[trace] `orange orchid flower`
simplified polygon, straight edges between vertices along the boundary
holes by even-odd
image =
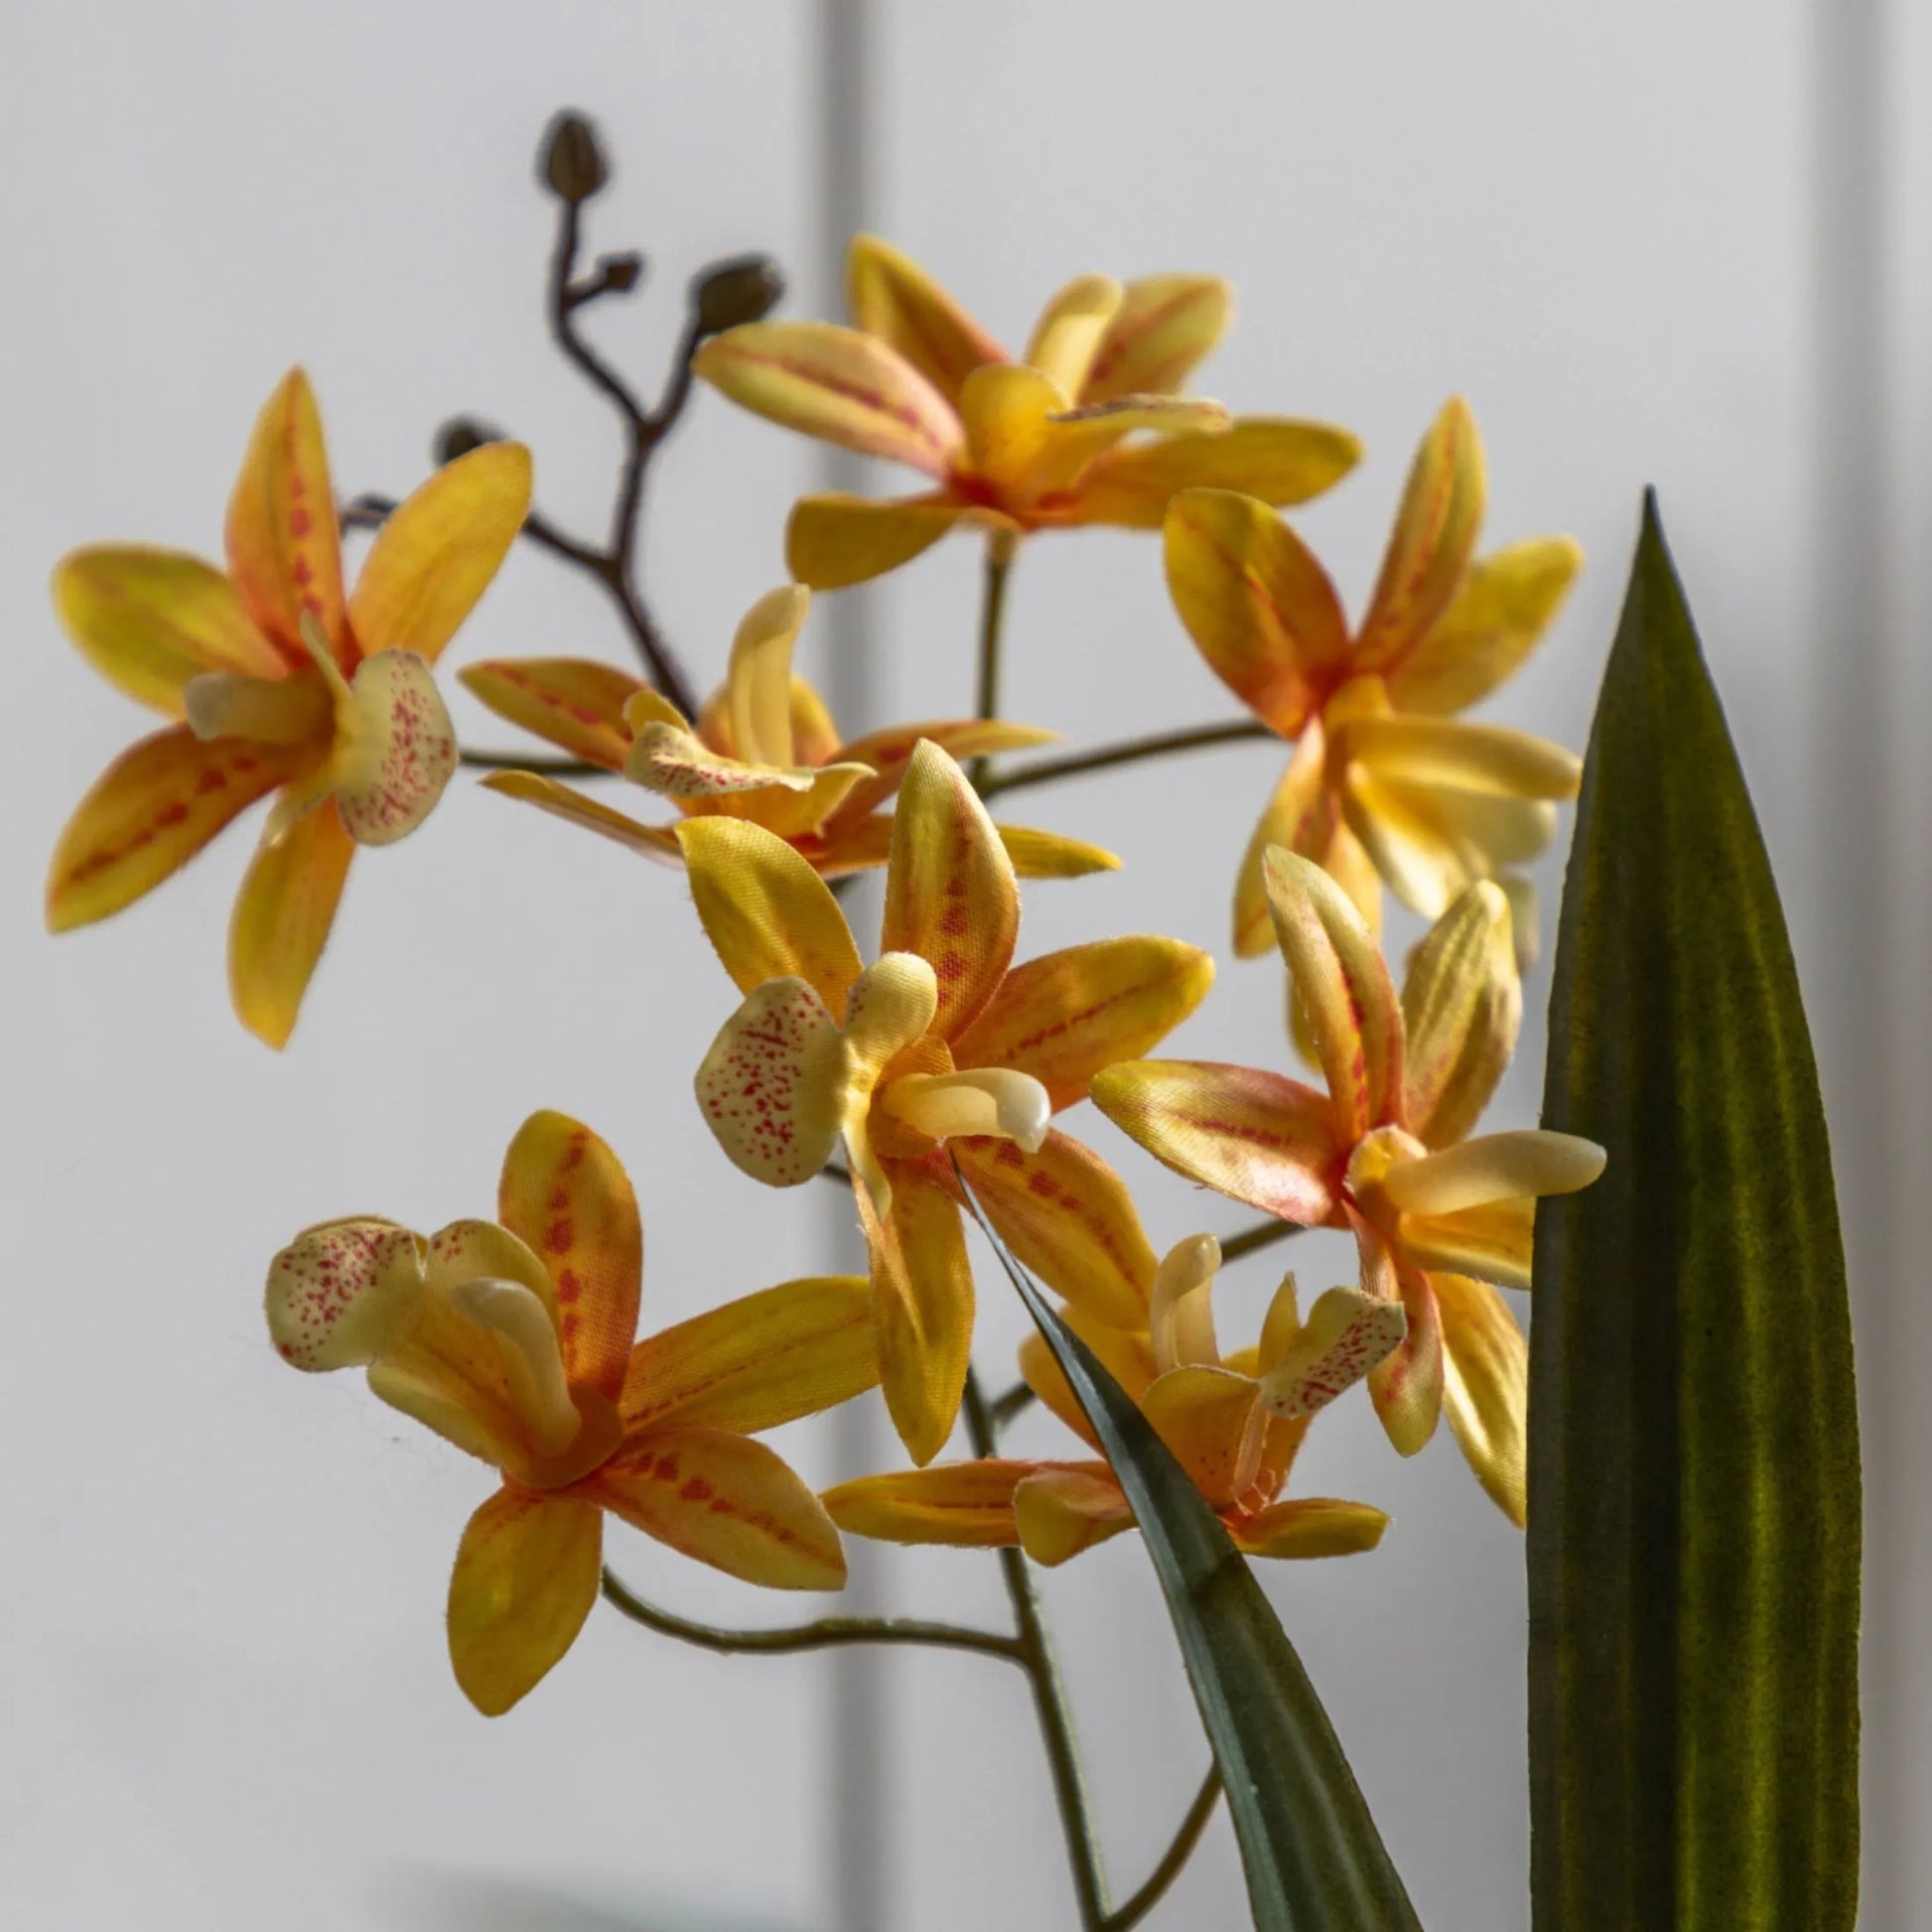
[[[459,1686],[484,1716],[508,1711],[548,1673],[572,1644],[599,1594],[604,1511],[727,1574],[775,1588],[839,1589],[847,1573],[837,1532],[813,1493],[756,1434],[844,1401],[876,1385],[868,1287],[862,1278],[801,1279],[741,1299],[633,1344],[641,1283],[641,1224],[631,1187],[613,1152],[592,1131],[557,1113],[538,1112],[516,1134],[502,1168],[497,1222],[459,1220],[430,1237],[366,1216],[310,1228],[271,1262],[265,1299],[270,1335],[283,1358],[306,1371],[364,1366],[374,1394],[501,1472],[501,1486],[472,1517],[460,1545],[447,1604],[450,1651]]]
[[[961,759],[1051,743],[1055,733],[997,721],[951,721],[891,728],[842,745],[830,713],[811,684],[791,671],[792,648],[809,613],[810,592],[798,584],[766,593],[741,621],[725,681],[693,726],[651,687],[621,669],[588,659],[487,660],[459,671],[461,681],[494,713],[583,759],[666,796],[686,816],[725,815],[759,824],[786,840],[823,878],[839,877],[885,864],[892,835],[891,802],[921,738],[941,745]],[[677,823],[647,825],[542,773],[508,769],[483,780],[486,787],[538,806],[654,859],[682,864]],[[997,827],[1021,877],[1068,877],[1118,868],[1119,860],[1096,846],[1031,828]]]
[[[1210,667],[1262,722],[1297,747],[1249,844],[1235,885],[1234,947],[1245,958],[1267,951],[1270,917],[1261,860],[1277,844],[1316,861],[1347,890],[1373,928],[1379,925],[1381,881],[1415,911],[1437,918],[1466,885],[1535,857],[1554,836],[1556,800],[1576,796],[1582,764],[1569,751],[1521,732],[1451,717],[1499,686],[1530,652],[1560,606],[1583,556],[1570,538],[1532,539],[1473,562],[1486,491],[1481,442],[1466,403],[1450,400],[1420,444],[1368,612],[1352,632],[1332,582],[1301,538],[1253,494],[1201,488],[1174,496],[1164,525],[1167,574],[1175,609]],[[1522,937],[1535,935],[1534,899],[1525,882],[1513,881]]]
[[[1304,1325],[1291,1274],[1270,1307],[1258,1346],[1223,1356],[1215,1333],[1210,1293],[1222,1257],[1211,1235],[1179,1243],[1159,1265],[1144,1325],[1138,1331],[1109,1326],[1073,1310],[1067,1318],[1147,1418],[1242,1549],[1256,1556],[1314,1559],[1374,1549],[1389,1519],[1366,1504],[1323,1498],[1283,1498],[1292,1466],[1314,1414],[1388,1355],[1404,1336],[1402,1307],[1342,1287],[1320,1297]],[[1133,1526],[1128,1501],[1106,1460],[1050,1461],[986,1458],[861,1478],[837,1486],[822,1497],[835,1523],[846,1532],[889,1541],[980,1547],[1021,1545],[1039,1564],[1056,1565]],[[1022,1375],[1042,1403],[1100,1452],[1100,1446],[1043,1340],[1035,1334],[1021,1348]]]
[[[1143,935],[1078,945],[1012,968],[1020,911],[1013,866],[979,798],[945,750],[923,741],[908,761],[893,829],[879,961],[866,969],[832,891],[790,845],[763,827],[719,815],[688,819],[679,829],[699,917],[745,1000],[706,1054],[695,1083],[707,1124],[737,1167],[772,1186],[802,1185],[820,1173],[843,1142],[869,1249],[883,1388],[897,1428],[915,1459],[926,1462],[944,1446],[961,1399],[973,1328],[974,1292],[948,1145],[1004,1239],[1044,1282],[1103,1320],[1133,1322],[1144,1309],[1156,1263],[1126,1190],[1104,1162],[1050,1125],[1053,1114],[1085,1098],[1097,1070],[1164,1037],[1202,1000],[1213,977],[1210,957],[1179,941]]]
[[[827,323],[761,322],[731,329],[703,345],[694,370],[740,404],[790,429],[921,472],[934,486],[920,494],[880,501],[845,495],[806,496],[795,505],[787,530],[787,565],[792,577],[821,590],[860,583],[913,559],[959,523],[1012,534],[1079,524],[1158,529],[1169,497],[1190,484],[1239,488],[1276,505],[1302,502],[1332,485],[1359,458],[1356,439],[1327,425],[1274,418],[1229,419],[1221,405],[1173,393],[1224,333],[1232,300],[1227,284],[1211,277],[1163,274],[1124,285],[1099,274],[1077,278],[1049,302],[1017,362],[922,270],[881,240],[859,235],[848,254],[849,328]]]
[[[1487,1492],[1520,1528],[1523,1522],[1527,1356],[1523,1336],[1495,1287],[1529,1288],[1535,1198],[1583,1188],[1602,1171],[1603,1149],[1577,1137],[1532,1129],[1467,1138],[1513,1052],[1522,1007],[1506,897],[1491,881],[1468,886],[1416,952],[1399,1006],[1382,956],[1356,905],[1314,863],[1277,847],[1264,854],[1264,877],[1279,942],[1328,1088],[1325,1093],[1272,1072],[1221,1064],[1148,1060],[1109,1068],[1093,1084],[1093,1099],[1105,1114],[1173,1171],[1296,1224],[1353,1230],[1364,1292],[1405,1307],[1407,1337],[1369,1376],[1371,1396],[1394,1448],[1412,1455],[1432,1437],[1444,1408],[1465,1456]]]
[[[242,1024],[273,1047],[285,1044],[328,935],[355,845],[387,845],[415,828],[438,800],[457,762],[457,741],[429,668],[493,577],[528,508],[531,461],[519,444],[490,444],[448,464],[395,511],[375,539],[352,593],[345,595],[337,518],[320,416],[301,370],[286,376],[259,416],[226,514],[227,573],[186,554],[132,546],[86,547],[65,558],[53,579],[56,607],[83,656],[128,694],[179,722],[140,742],[108,767],[69,819],[54,854],[47,890],[47,923],[61,931],[119,912],[174,873],[254,800],[278,793],[234,909],[228,944],[232,1002]]]

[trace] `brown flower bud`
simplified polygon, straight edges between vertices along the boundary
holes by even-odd
[[[600,256],[597,264],[603,287],[609,291],[626,293],[634,289],[642,276],[644,264],[641,254],[633,251]]]
[[[606,162],[593,124],[584,116],[570,109],[558,113],[548,126],[541,151],[540,177],[559,198],[570,204],[580,204],[600,192],[609,177]]]
[[[763,319],[776,305],[783,295],[783,283],[776,265],[765,255],[747,255],[724,260],[702,271],[693,281],[693,301],[700,331],[708,335]]]
[[[438,465],[447,465],[484,445],[502,440],[500,433],[471,418],[459,417],[448,421],[438,430],[434,444],[434,458]]]

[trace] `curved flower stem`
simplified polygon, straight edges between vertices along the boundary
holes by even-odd
[[[1001,684],[1003,633],[1007,587],[1016,551],[1016,538],[1008,531],[994,531],[987,536],[984,565],[975,717],[988,721],[998,716]],[[984,796],[995,782],[990,773],[990,758],[983,756],[973,760],[968,768],[968,781]]]
[[[1218,1767],[1210,1767],[1168,1849],[1141,1887],[1103,1921],[1103,1932],[1127,1932],[1146,1917],[1185,1866],[1209,1821],[1223,1789]]]
[[[989,1405],[989,1416],[996,1434],[1003,1434],[1006,1428],[1036,1399],[1032,1388],[1023,1381],[1012,1385]]]
[[[1105,1871],[1076,1752],[1070,1711],[1042,1618],[1036,1586],[1024,1551],[1012,1546],[998,1552],[1004,1582],[1013,1608],[1022,1660],[1030,1679],[1068,1855],[1083,1932],[1104,1932],[1109,1922]],[[975,1454],[985,1458],[997,1454],[997,1430],[974,1370],[968,1369],[962,1408]]]
[[[1271,1218],[1222,1241],[1220,1246],[1223,1265],[1309,1231],[1302,1225]]]
[[[1219,725],[1203,726],[1127,740],[1085,752],[1033,762],[1019,769],[988,774],[978,786],[983,796],[988,797],[1026,787],[1189,751],[1268,739],[1277,736],[1258,721],[1243,720]]]
[[[629,1619],[657,1632],[723,1654],[789,1654],[831,1647],[871,1643],[921,1645],[971,1651],[1028,1667],[1020,1639],[962,1626],[916,1619],[848,1617],[828,1617],[805,1624],[766,1629],[732,1629],[691,1620],[657,1607],[634,1593],[607,1568],[603,1574],[603,1596]]]
[[[493,770],[523,770],[561,777],[621,776],[609,767],[583,760],[550,755],[477,750],[464,747],[459,754],[459,763],[469,767]]]

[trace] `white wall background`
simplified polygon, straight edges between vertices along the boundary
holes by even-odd
[[[450,1682],[439,1617],[454,1541],[484,1480],[341,1378],[297,1384],[261,1345],[255,1291],[266,1255],[306,1220],[370,1208],[426,1225],[487,1206],[503,1142],[536,1104],[596,1123],[631,1164],[650,1229],[645,1314],[656,1323],[820,1263],[829,1210],[739,1183],[687,1113],[690,1047],[730,1005],[677,881],[464,786],[408,845],[362,862],[292,1051],[277,1061],[228,1018],[220,946],[245,832],[114,923],[54,944],[38,928],[44,860],[71,801],[142,721],[65,646],[45,602],[46,569],[74,542],[126,536],[209,551],[252,411],[294,357],[320,385],[342,490],[410,487],[441,417],[473,409],[532,440],[546,509],[590,528],[608,501],[612,427],[544,342],[538,304],[550,216],[527,172],[537,129],[567,100],[600,115],[621,168],[593,240],[650,252],[654,289],[598,321],[602,341],[648,378],[667,347],[684,271],[754,245],[798,265],[793,313],[824,312],[819,11],[786,4],[142,6],[74,0],[0,26],[0,254],[11,270],[0,431],[13,476],[0,587],[16,720],[0,838],[0,1077],[13,1283],[1,1367],[0,1920],[43,1928],[1059,1928],[1070,1918],[1021,1682],[975,1659],[892,1658],[874,1761],[830,1744],[824,1665],[691,1653],[601,1614],[541,1694],[494,1725],[476,1719]],[[1932,582],[1908,506],[1924,500],[1932,264],[1911,229],[1932,183],[1928,136],[1888,142],[1874,116],[1932,50],[1922,4],[1864,43],[1874,10],[1641,0],[1613,7],[1014,4],[877,10],[867,195],[877,220],[1017,346],[1043,297],[1078,270],[1213,269],[1237,282],[1241,320],[1202,385],[1234,406],[1330,416],[1366,436],[1370,461],[1304,523],[1359,602],[1416,435],[1447,393],[1470,395],[1489,443],[1494,540],[1568,529],[1592,559],[1570,612],[1497,714],[1581,746],[1643,482],[1656,482],[1784,880],[1828,1056],[1859,1268],[1873,1482],[1868,1926],[1925,1919],[1926,1675],[1902,1639],[1924,1623],[1925,1433],[1905,1369],[1925,1323],[1888,1266],[1925,1173],[1922,884],[1912,739]],[[1269,1578],[1429,1925],[1496,1932],[1526,1924],[1521,1544],[1473,1489],[1447,1440],[1401,1465],[1354,1403],[1312,1439],[1306,1481],[1389,1507],[1399,1526],[1376,1557]],[[1224,951],[1231,867],[1278,760],[1247,748],[1027,797],[1025,816],[1116,845],[1124,875],[1030,893],[1023,951],[1143,927],[1215,946],[1224,978],[1178,1050],[1280,1062],[1277,979]],[[1229,714],[1167,606],[1153,539],[1098,534],[1034,546],[1015,581],[1008,712],[1089,739]],[[1139,1552],[1116,1543],[1049,1585],[1120,1891],[1135,1884],[1197,1781],[1204,1750]],[[778,577],[783,508],[814,475],[814,452],[703,395],[662,465],[648,570],[667,626],[709,677],[741,608]],[[966,709],[975,558],[964,544],[931,554],[877,595],[876,719]],[[465,654],[624,651],[591,591],[524,551],[457,648]],[[883,1566],[895,1605],[999,1616],[991,1560],[918,1552]],[[616,1557],[654,1595],[727,1621],[786,1612],[618,1531]],[[1091,1134],[1139,1183],[1156,1245],[1240,1216],[1179,1188],[1095,1120]],[[1221,1823],[1155,1925],[1240,1925],[1233,1844]],[[885,1905],[864,1906],[832,1854],[842,1792],[880,1791]],[[987,1283],[983,1354],[1001,1371],[1023,1317]],[[1228,1332],[1256,1320],[1273,1277],[1257,1262],[1229,1281]],[[1818,162],[1863,127],[1886,190]],[[1532,1031],[1501,1111],[1533,1115],[1542,1038]],[[784,1447],[829,1479],[829,1432],[802,1427]],[[1869,863],[1872,807],[1899,812],[1886,875]],[[1296,1257],[1313,1286],[1346,1262],[1313,1239]]]

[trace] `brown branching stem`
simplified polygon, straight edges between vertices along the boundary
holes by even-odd
[[[459,755],[461,764],[469,767],[489,770],[521,770],[557,777],[612,777],[621,775],[609,767],[578,759],[548,755],[477,750],[463,748]]]
[[[1143,1921],[1184,1867],[1212,1816],[1223,1789],[1218,1767],[1210,1767],[1168,1849],[1141,1887],[1103,1921],[1103,1932],[1126,1932]]]
[[[1145,736],[986,774],[977,783],[981,796],[989,798],[1019,789],[1192,751],[1268,739],[1276,736],[1265,726],[1251,719]]]

